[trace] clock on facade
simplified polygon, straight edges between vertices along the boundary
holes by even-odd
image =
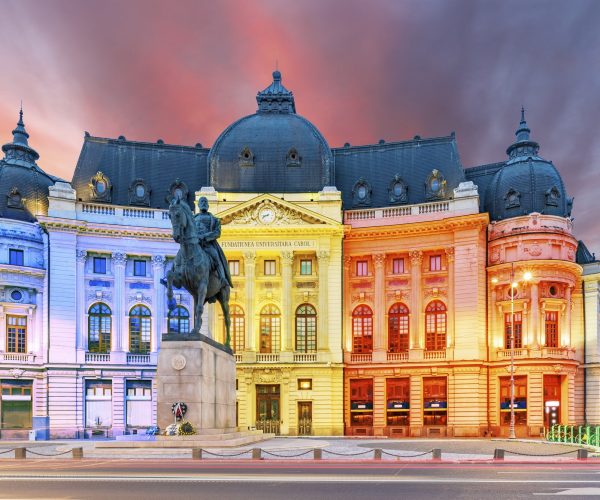
[[[259,220],[261,223],[268,224],[272,223],[275,219],[275,212],[273,208],[267,207],[268,208],[264,208],[259,211]]]

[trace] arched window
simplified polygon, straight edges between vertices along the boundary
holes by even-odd
[[[406,305],[399,303],[395,303],[390,307],[388,314],[388,348],[389,352],[403,352],[408,350],[409,346],[409,311]]]
[[[234,305],[230,307],[231,327],[231,334],[233,342],[233,352],[242,352],[245,348],[245,318],[243,309],[239,305]]]
[[[260,317],[260,353],[276,353],[280,351],[281,318],[279,309],[273,305],[267,305],[261,310]]]
[[[295,350],[298,352],[308,353],[309,352],[316,352],[317,344],[317,314],[315,308],[309,304],[301,304],[296,310],[296,343]]]
[[[353,353],[371,353],[373,346],[373,312],[367,305],[358,305],[352,313]]]
[[[147,354],[150,350],[151,326],[151,312],[147,307],[140,305],[134,307],[130,310],[129,319],[129,329],[130,339],[129,352],[137,354]]]
[[[190,330],[190,326],[189,313],[187,309],[181,306],[178,306],[168,313],[168,333],[181,334],[188,334]]]
[[[444,350],[446,347],[446,340],[447,310],[445,304],[437,299],[428,304],[426,311],[426,350]]]
[[[109,353],[111,349],[111,309],[106,305],[102,303],[96,303],[89,308],[88,315],[88,352]]]

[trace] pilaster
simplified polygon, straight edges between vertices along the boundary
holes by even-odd
[[[283,351],[293,351],[295,347],[293,342],[294,332],[293,326],[292,297],[292,268],[294,260],[293,252],[289,251],[280,251],[282,283],[282,294],[281,298],[283,322],[281,345]]]
[[[87,315],[85,295],[85,265],[87,258],[87,251],[83,250],[76,250],[76,277],[77,299],[77,326],[76,349],[79,351],[83,351],[87,350],[87,339],[86,335],[87,331],[87,326],[86,321]]]
[[[385,361],[386,343],[386,333],[385,322],[386,318],[385,295],[385,266],[386,256],[383,252],[373,255],[373,259],[375,271],[375,282],[374,299],[375,319],[373,345],[374,355],[374,361]]]
[[[423,312],[421,286],[421,269],[423,257],[423,251],[410,251],[411,271],[411,300],[410,323],[410,335],[411,339],[410,348],[415,349],[423,348],[424,344],[423,337],[424,332],[420,331],[421,316]]]
[[[330,253],[324,250],[322,250],[317,253],[319,280],[318,279],[319,292],[318,324],[317,335],[317,350],[327,350],[328,346],[327,342],[329,333],[327,328],[328,322],[328,305],[329,275]]]
[[[540,342],[539,319],[540,315],[539,308],[539,286],[537,282],[533,282],[531,285],[531,307],[530,322],[531,328],[532,348],[539,348]]]
[[[447,347],[452,348],[455,344],[455,318],[456,314],[455,303],[455,265],[454,267],[455,254],[454,247],[447,247],[445,251],[447,259],[448,286],[447,297],[447,309],[450,313],[447,318]]]
[[[256,255],[255,251],[246,251],[244,255],[245,287],[245,296],[246,332],[246,342],[247,350],[256,351],[256,341],[254,335],[255,316],[254,311],[254,285],[255,277]]]
[[[562,337],[562,341],[561,346],[567,346],[572,347],[571,333],[572,313],[573,304],[572,299],[572,290],[573,288],[570,284],[566,289],[565,293],[566,303],[565,318]]]
[[[124,346],[128,350],[130,340],[125,338],[128,330],[127,325],[128,314],[125,293],[125,267],[127,258],[125,254],[120,252],[114,252],[112,255],[112,261],[114,276],[115,302],[115,312],[114,316],[115,320],[114,324],[115,328],[115,332],[114,339],[111,339],[111,352],[124,352]]]
[[[165,257],[161,255],[154,255],[152,259],[154,294],[153,303],[154,301],[155,318],[152,324],[152,332],[151,351],[156,352],[158,351],[162,332],[166,332],[166,325],[164,307],[164,294],[166,293],[166,289],[160,282],[161,277],[162,279],[164,273]]]

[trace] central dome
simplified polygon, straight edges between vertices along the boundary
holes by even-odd
[[[242,118],[231,125],[219,136],[209,154],[210,183],[217,191],[234,192],[316,192],[322,190],[324,186],[333,185],[333,158],[332,153],[325,139],[313,124],[296,113],[293,93],[285,88],[281,83],[281,73],[274,71],[272,84],[257,94],[258,109],[256,113]]]

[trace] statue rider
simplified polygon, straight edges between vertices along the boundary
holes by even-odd
[[[199,240],[199,244],[210,257],[212,264],[211,268],[216,270],[218,276],[222,281],[224,285],[226,283],[233,288],[227,260],[217,240],[221,234],[221,230],[220,219],[208,212],[209,204],[206,197],[201,197],[198,202],[199,213],[194,216],[194,220]]]

